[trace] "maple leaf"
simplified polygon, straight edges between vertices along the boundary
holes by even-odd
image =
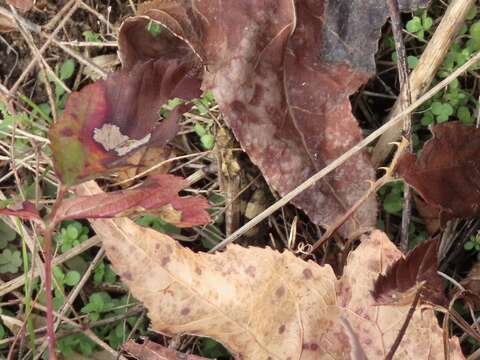
[[[159,109],[171,98],[177,97],[187,100],[196,97],[200,94],[199,83],[194,74],[179,60],[158,60],[138,63],[132,69],[120,71],[109,75],[106,80],[100,80],[83,88],[81,91],[71,94],[67,101],[65,110],[58,122],[53,125],[49,132],[56,173],[65,185],[71,185],[130,166],[127,159],[135,152],[146,146],[163,146],[176,135],[178,118],[185,106],[178,106],[170,112],[166,119],[160,122]]]
[[[55,215],[54,223],[65,220],[92,218],[107,218],[148,213],[158,215],[178,227],[189,227],[207,224],[210,220],[210,216],[206,210],[209,206],[207,200],[201,196],[189,197],[181,197],[177,195],[186,185],[185,179],[171,175],[157,175],[151,177],[140,186],[133,189],[116,191],[108,193],[97,194],[93,196],[79,196],[62,202]]]
[[[451,122],[437,125],[432,128],[433,137],[425,143],[419,157],[409,153],[403,154],[398,162],[396,170],[401,177],[420,194],[427,204],[439,211],[442,224],[453,218],[469,218],[478,216],[480,212],[480,166],[480,130],[457,122]]]
[[[362,140],[361,131],[351,111],[349,97],[374,73],[374,57],[381,28],[388,14],[385,2],[357,0],[313,1],[271,0],[256,2],[242,0],[206,1],[191,0],[167,1],[156,0],[145,3],[139,9],[139,16],[127,19],[120,30],[119,45],[122,60],[126,67],[150,57],[158,58],[189,57],[206,66],[202,87],[212,90],[227,123],[253,162],[259,167],[269,184],[283,196]],[[369,188],[368,181],[374,179],[374,172],[366,151],[354,156],[318,183],[291,201],[306,212],[314,222],[326,226],[332,223],[358,200]],[[371,197],[357,212],[354,219],[341,228],[342,235],[347,235],[357,227],[373,226],[376,221],[377,207],[375,198]],[[149,20],[161,24],[163,31],[159,34],[150,34],[147,29]],[[403,9],[428,3],[423,1],[401,1]]]
[[[106,220],[91,220],[92,227],[102,239],[106,253],[115,268],[134,295],[148,308],[153,330],[170,335],[185,333],[213,338],[221,342],[239,359],[249,360],[276,359],[348,359],[363,353],[367,359],[383,359],[394,342],[410,308],[410,304],[394,306],[376,303],[371,293],[375,279],[403,255],[383,232],[377,231],[364,238],[358,248],[350,254],[342,278],[338,279],[329,265],[321,266],[311,261],[304,261],[288,251],[281,253],[268,248],[228,246],[224,252],[214,254],[196,253],[180,245],[168,236],[140,226],[125,218]],[[443,333],[432,310],[426,307],[416,310],[396,354],[400,359],[443,359]],[[464,359],[457,338],[448,341],[451,359]],[[100,190],[94,182],[80,185],[84,192],[93,195]]]

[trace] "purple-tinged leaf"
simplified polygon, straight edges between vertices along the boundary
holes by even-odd
[[[143,185],[133,189],[117,191],[90,196],[80,196],[64,201],[57,211],[55,221],[90,218],[110,218],[130,215],[149,214],[157,214],[168,222],[178,227],[189,227],[207,224],[211,218],[206,210],[209,206],[207,200],[200,196],[188,196],[182,197],[177,194],[186,186],[184,178],[171,175],[157,175],[149,178]]]

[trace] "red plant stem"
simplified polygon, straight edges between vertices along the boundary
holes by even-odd
[[[54,322],[53,313],[53,305],[52,282],[52,243],[53,227],[48,227],[44,234],[44,250],[45,272],[45,286],[46,302],[47,328],[48,350],[50,360],[57,360],[56,353]]]
[[[55,219],[55,215],[63,200],[68,189],[62,185],[61,185],[58,192],[56,201],[55,202],[47,220],[47,226],[44,232],[44,244],[43,248],[44,252],[45,270],[45,284],[47,325],[47,329],[48,351],[50,360],[57,360],[56,351],[56,344],[54,323],[53,310],[52,277],[52,257],[53,259],[52,246],[53,234],[57,225],[57,223],[51,219]]]

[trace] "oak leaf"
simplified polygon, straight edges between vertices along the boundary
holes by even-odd
[[[452,122],[434,126],[432,129],[433,137],[425,143],[421,153],[418,157],[410,153],[405,153],[399,160],[397,167],[398,174],[421,195],[427,204],[439,211],[442,224],[453,218],[470,218],[480,215],[480,130],[458,122]]]
[[[132,69],[117,72],[109,75],[106,80],[100,80],[71,95],[67,101],[65,110],[58,122],[53,125],[49,133],[56,172],[64,185],[72,185],[108,173],[131,166],[127,160],[135,151],[147,146],[163,146],[176,135],[178,118],[185,109],[181,104],[170,112],[166,119],[160,122],[159,110],[169,99],[177,97],[187,100],[196,97],[200,94],[199,83],[195,75],[179,60],[158,60],[138,63]]]
[[[186,333],[214,338],[222,343],[239,359],[249,360],[322,359],[353,359],[355,355],[364,353],[363,359],[383,359],[395,340],[411,304],[393,306],[376,303],[371,293],[375,279],[403,255],[383,232],[377,231],[364,238],[358,248],[350,254],[342,277],[338,280],[330,266],[321,266],[311,261],[305,262],[288,251],[281,253],[268,248],[244,247],[230,244],[224,252],[214,254],[196,253],[182,246],[166,235],[139,226],[125,218],[105,220],[91,220],[92,227],[102,239],[108,257],[135,297],[144,303],[148,310],[152,329],[170,335]],[[401,359],[443,359],[443,333],[432,310],[426,307],[416,310],[395,357]],[[464,359],[457,338],[449,339],[450,359]],[[80,185],[84,193],[93,195],[100,190],[93,182]]]
[[[258,166],[271,186],[283,196],[360,141],[362,137],[361,131],[352,113],[349,98],[374,72],[374,57],[381,28],[388,15],[386,2],[355,0],[317,0],[313,1],[271,0],[257,2],[233,0],[214,1],[187,0],[169,1],[155,0],[144,3],[140,8],[138,16],[127,19],[120,30],[119,45],[122,61],[127,68],[147,58],[188,57],[191,61],[204,66],[203,88],[212,90],[227,123],[252,161]],[[366,151],[354,156],[318,183],[291,201],[306,212],[314,222],[323,225],[331,224],[357,201],[368,189],[368,181],[374,179],[374,172]],[[346,236],[357,227],[366,227],[375,225],[377,211],[376,200],[372,197],[356,212],[355,221],[350,221],[340,230]],[[407,10],[427,3],[426,0],[401,1],[402,9]],[[152,35],[147,29],[150,21],[161,24],[163,32]]]

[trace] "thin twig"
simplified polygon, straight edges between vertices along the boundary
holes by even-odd
[[[400,108],[403,110],[411,104],[411,95],[410,84],[408,74],[407,60],[405,46],[402,33],[403,27],[399,7],[398,0],[387,0],[387,4],[389,9],[397,56],[397,66],[399,75],[400,91],[399,102],[400,100]],[[411,191],[409,185],[404,183],[404,205],[402,210],[401,233],[400,248],[404,253],[408,250],[409,236],[409,229],[411,214]],[[403,136],[409,143],[409,150],[412,151],[411,139],[412,135],[411,120],[411,113],[406,113],[403,124]]]
[[[415,312],[417,306],[419,302],[422,290],[422,288],[417,290],[414,300],[411,305],[404,322],[389,352],[385,358],[385,360],[392,360],[394,355],[398,348],[404,336],[412,318]]]

